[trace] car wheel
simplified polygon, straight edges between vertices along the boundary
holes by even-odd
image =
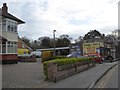
[[[112,57],[111,58],[110,56],[109,61],[112,62]]]

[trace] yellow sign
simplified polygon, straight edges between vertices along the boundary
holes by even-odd
[[[101,43],[96,43],[98,42],[94,43],[84,43],[83,46],[83,52],[84,54],[91,53],[99,53],[99,49],[101,45],[104,45]]]
[[[100,47],[100,43],[85,43],[84,42],[83,47]]]

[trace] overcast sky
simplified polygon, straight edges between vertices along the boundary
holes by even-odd
[[[67,34],[75,39],[79,37],[80,36],[84,36],[88,31],[96,29],[102,33],[108,34],[109,33],[114,30],[118,28],[118,1],[120,0],[2,0],[0,3],[1,8],[2,6],[2,2],[7,2],[7,5],[9,9],[9,13],[10,13],[17,17],[26,22],[25,24],[21,25],[19,25],[18,32],[19,36],[21,37],[25,36],[35,40],[36,39],[43,36],[48,36],[52,38],[53,36],[53,32],[54,28],[57,32],[56,33],[56,37],[58,37],[63,34]]]

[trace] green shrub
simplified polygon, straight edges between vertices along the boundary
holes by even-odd
[[[51,63],[56,63],[58,67],[59,66],[71,64],[73,64],[77,62],[83,62],[93,60],[90,58],[65,58],[63,59],[56,59],[48,61],[46,61],[43,63],[44,67],[44,73],[46,77],[47,80],[48,76],[47,78],[47,72],[48,64]]]
[[[61,59],[68,58],[66,56],[56,56],[52,59]]]

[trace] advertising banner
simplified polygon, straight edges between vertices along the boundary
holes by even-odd
[[[100,46],[101,45],[103,44],[97,43],[84,43],[83,46],[83,54],[94,53],[92,54],[99,53],[100,53],[100,48],[99,50]]]

